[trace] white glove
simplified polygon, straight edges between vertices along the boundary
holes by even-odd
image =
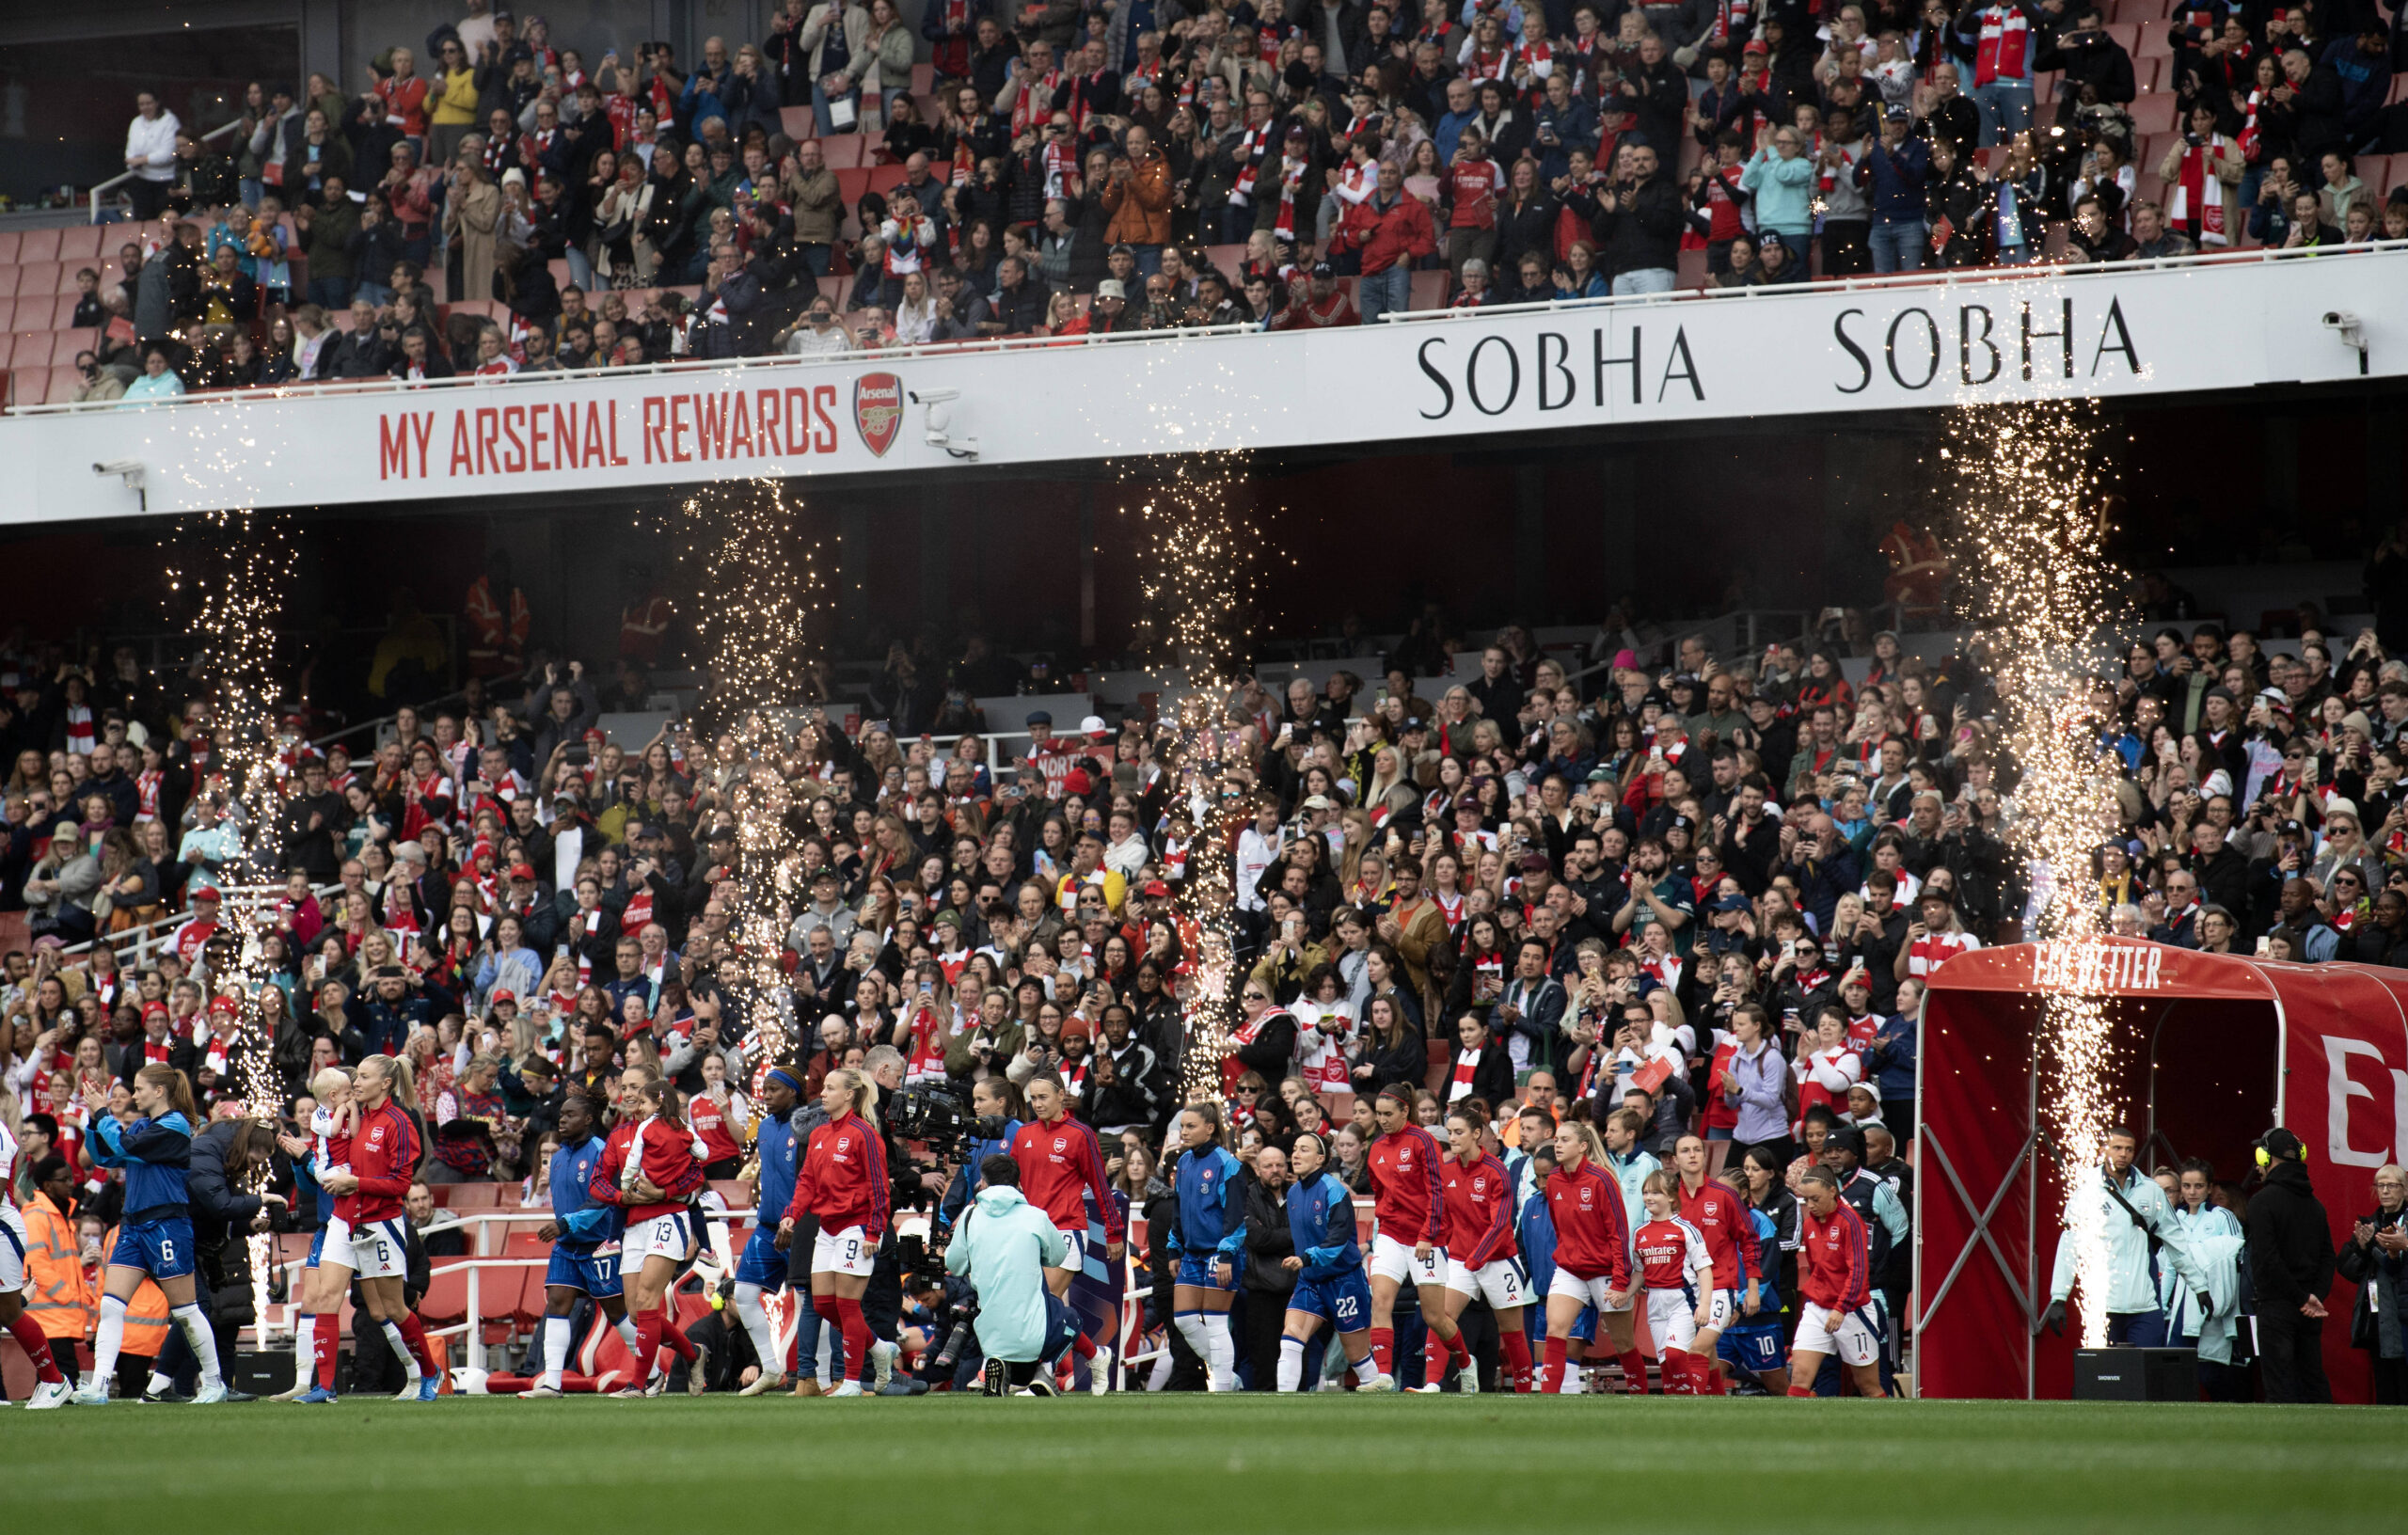
[[[1685,72],[1694,66],[1699,55],[1699,51],[1693,44],[1676,49],[1671,55],[1675,65]]]

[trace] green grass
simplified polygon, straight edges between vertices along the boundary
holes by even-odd
[[[211,1409],[113,1407],[0,1415],[0,1462],[8,1468],[0,1529],[107,1528],[134,1514],[189,1532],[261,1527],[411,1527],[419,1530],[710,1528],[720,1517],[860,1533],[897,1529],[1187,1532],[1497,1529],[1503,1517],[1660,1529],[1846,1530],[2230,1530],[2397,1527],[2401,1417],[2370,1410],[2140,1405],[1601,1399],[1127,1396],[1054,1400],[703,1399],[634,1401],[450,1398],[428,1407],[372,1400],[314,1409],[259,1404]]]

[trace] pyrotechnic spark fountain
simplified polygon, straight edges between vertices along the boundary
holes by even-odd
[[[783,760],[799,750],[808,753],[818,723],[805,721],[799,742],[773,710],[798,697],[810,621],[820,606],[814,552],[799,530],[799,509],[781,482],[767,479],[705,487],[685,501],[671,520],[671,530],[681,539],[680,563],[691,572],[696,629],[710,649],[711,688],[701,716],[710,728],[691,744],[721,787],[737,831],[741,862],[736,938],[746,971],[744,1049],[754,1065],[752,1089],[757,1097],[767,1072],[795,1037],[792,1001],[780,956],[797,906],[800,861],[786,835],[792,799]]]
[[[1195,938],[1194,973],[1180,998],[1183,1017],[1182,1093],[1186,1100],[1219,1097],[1220,1063],[1231,1046],[1235,896],[1227,853],[1243,815],[1243,785],[1227,771],[1239,724],[1225,713],[1243,638],[1238,629],[1249,606],[1257,551],[1252,532],[1230,493],[1244,481],[1248,457],[1242,451],[1212,451],[1171,459],[1158,470],[1167,474],[1136,508],[1141,526],[1142,595],[1161,661],[1175,664],[1184,684],[1172,715],[1157,720],[1157,751],[1177,771],[1178,801],[1186,807],[1193,829],[1192,849],[1174,906]]]
[[[280,814],[283,800],[276,715],[275,629],[293,574],[293,550],[284,518],[247,508],[207,513],[185,530],[167,578],[171,598],[190,589],[200,600],[190,628],[199,644],[208,694],[212,777],[222,780],[240,851],[218,873],[226,884],[221,933],[207,947],[212,995],[235,1001],[241,1021],[230,1064],[247,1116],[274,1123],[283,1096],[273,1061],[274,1033],[261,1020],[258,997],[266,973],[261,938],[276,925],[270,899],[245,892],[274,883],[282,871]],[[258,1325],[264,1342],[273,1238],[254,1232],[247,1239]],[[257,1168],[252,1190],[263,1185],[269,1168],[263,1160]]]
[[[2036,940],[2066,952],[2045,956],[2039,973],[2071,977],[2073,985],[2044,991],[2039,1027],[2045,1082],[2040,1109],[2066,1174],[2065,1240],[2077,1242],[2077,1289],[2086,1346],[2104,1344],[2106,1261],[2097,1199],[2079,1196],[2101,1160],[2105,1131],[2116,1116],[2109,1084],[2111,1022],[2104,1001],[2079,989],[2082,976],[2095,973],[2103,938],[2095,896],[2085,878],[2092,850],[2118,822],[2112,768],[2103,759],[2090,688],[2099,662],[2095,639],[2122,618],[2121,575],[2105,557],[2106,502],[2099,478],[2100,422],[2089,403],[2052,402],[2036,404],[1966,408],[1952,417],[1942,455],[1961,515],[1958,562],[1977,604],[1974,618],[1989,639],[2013,759],[2020,772],[2011,833],[2032,870]]]

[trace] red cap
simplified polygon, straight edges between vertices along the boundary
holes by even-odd
[[[532,865],[523,862],[512,865],[508,876],[515,880],[535,881],[537,877]]]
[[[209,1012],[213,1015],[239,1015],[241,1005],[233,996],[220,995],[212,999],[209,1005]]]
[[[1750,54],[1768,55],[1768,47],[1763,40],[1751,39],[1743,46],[1742,55]]]
[[[491,995],[490,1002],[495,1005],[506,1002],[515,1003],[517,999],[510,989],[496,989]]]
[[[213,886],[204,883],[193,886],[188,894],[188,899],[192,901],[216,901],[220,899],[219,892]]]
[[[1148,898],[1164,898],[1169,896],[1171,893],[1166,883],[1159,879],[1148,881],[1142,888],[1141,895]]]
[[[169,1008],[164,1001],[152,1000],[142,1004],[142,1016],[147,1019],[152,1016],[166,1016],[169,1014]]]
[[[1093,785],[1091,776],[1082,768],[1071,768],[1064,776],[1062,783],[1063,791],[1067,794],[1084,796],[1092,792]]]

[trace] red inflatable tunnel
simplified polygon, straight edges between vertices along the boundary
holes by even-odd
[[[2308,1147],[2308,1168],[2341,1243],[2354,1217],[2374,1209],[2372,1169],[2408,1157],[2408,971],[2352,964],[2302,965],[2192,951],[2135,940],[2107,939],[2089,944],[2038,943],[1975,951],[1952,959],[1935,974],[1922,1029],[1915,1207],[1916,1375],[1921,1395],[1950,1398],[2067,1398],[2076,1334],[2034,1336],[2055,1257],[2063,1184],[2036,1130],[2041,1084],[2036,1030],[2043,989],[2067,989],[2109,999],[2116,1101],[2144,1139],[2144,1167],[2205,1157],[2228,1182],[2251,1170],[2250,1143],[2279,1121]],[[2353,1288],[2337,1280],[2323,1333],[2328,1371],[2340,1402],[2372,1399],[2365,1355],[2347,1343]]]

